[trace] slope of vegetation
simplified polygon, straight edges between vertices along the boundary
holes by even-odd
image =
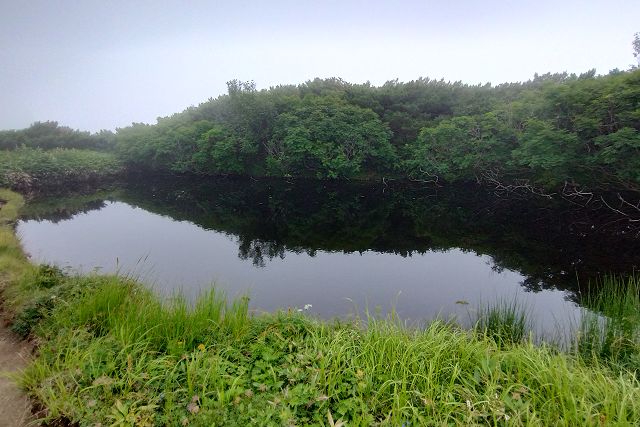
[[[596,77],[594,70],[581,75],[555,74],[538,75],[528,82],[497,85],[470,85],[421,78],[407,83],[390,81],[379,87],[368,84],[351,84],[339,79],[318,79],[295,86],[280,86],[258,91],[253,82],[228,82],[228,93],[169,117],[159,118],[156,125],[135,123],[114,133],[105,131],[95,134],[73,130],[53,122],[37,122],[25,130],[0,132],[0,149],[6,153],[13,150],[74,148],[115,152],[128,169],[212,175],[235,175],[356,179],[405,178],[426,182],[469,181],[488,183],[503,190],[522,189],[544,194],[554,192],[591,201],[594,191],[633,192],[631,197],[624,194],[606,199],[610,207],[637,218],[640,214],[636,204],[640,181],[640,69],[633,69]],[[4,183],[13,183],[5,174]]]
[[[118,175],[124,170],[122,164],[113,153],[79,149],[68,149],[58,148],[49,150],[21,147],[14,150],[8,150],[0,151],[0,185],[23,191],[28,191],[33,188],[53,188],[63,186],[71,187],[81,184],[99,182]]]
[[[112,132],[103,130],[95,134],[72,129],[68,127],[59,125],[56,121],[48,121],[46,122],[35,122],[28,128],[20,130],[8,130],[0,131],[0,150],[12,150],[21,147],[46,149],[61,148],[67,148],[86,149],[104,151],[113,150],[115,143],[115,136]]]
[[[36,122],[27,129],[0,131],[0,185],[23,191],[52,188],[69,187],[103,181],[122,173],[123,166],[113,153],[115,145],[115,136],[112,132],[104,131],[94,134],[71,129],[51,121],[47,122]]]
[[[202,174],[245,174],[259,176],[302,176],[338,178],[403,177],[428,181],[478,180],[495,184],[547,189],[590,187],[637,190],[640,182],[640,70],[622,72],[616,70],[605,76],[596,76],[593,71],[579,76],[563,74],[537,76],[529,82],[512,84],[475,86],[424,79],[403,83],[391,81],[380,87],[363,84],[350,84],[339,79],[316,80],[297,86],[280,86],[258,92],[252,82],[229,81],[227,94],[169,117],[159,119],[156,125],[137,124],[118,130],[116,137],[118,153],[130,166]]]
[[[10,228],[22,198],[13,193],[2,191],[0,262],[16,274],[4,276],[6,305],[15,309],[14,332],[37,338],[40,352],[20,380],[26,391],[42,405],[45,421],[91,425],[401,425],[635,425],[640,419],[640,385],[637,380],[638,358],[601,358],[598,351],[563,353],[545,345],[536,346],[529,342],[516,313],[486,310],[487,318],[473,332],[437,321],[422,328],[408,328],[395,318],[329,323],[315,320],[291,310],[273,314],[251,315],[246,297],[229,305],[223,295],[210,290],[192,306],[179,297],[165,302],[128,278],[108,276],[67,276],[54,267],[28,265]],[[638,299],[623,298],[626,314],[631,304],[637,304]]]
[[[13,231],[13,223],[24,203],[23,197],[16,193],[0,188],[0,290],[3,290],[8,284],[13,283],[23,274],[28,265],[26,258],[23,253],[19,241]]]

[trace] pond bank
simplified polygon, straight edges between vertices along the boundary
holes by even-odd
[[[11,333],[7,327],[4,316],[3,307],[0,306],[0,424],[10,426],[25,426],[32,418],[31,404],[28,398],[16,384],[13,378],[28,365],[33,350],[32,345],[26,341],[17,339],[15,335]],[[0,257],[0,293],[13,278],[7,268],[16,268],[15,264],[11,267],[11,263],[22,264],[22,260],[9,254],[15,246],[16,241],[10,227],[22,202],[20,197],[0,189],[0,246],[2,250]],[[3,304],[1,293],[0,295],[0,304]]]
[[[26,367],[31,357],[33,349],[31,345],[26,341],[17,339],[6,327],[3,320],[0,320],[0,424],[10,426],[26,426],[29,421],[32,420],[32,409],[31,404],[28,398],[20,388],[14,382],[13,377]]]
[[[324,322],[290,311],[253,316],[248,312],[246,298],[229,303],[224,296],[213,290],[201,296],[193,308],[183,300],[162,301],[143,286],[121,277],[96,275],[68,276],[53,268],[28,265],[9,226],[3,226],[0,242],[0,263],[9,285],[5,292],[7,307],[15,313],[13,331],[39,338],[39,353],[20,380],[21,385],[46,411],[42,414],[47,422],[114,423],[145,425],[321,425],[341,421],[351,425],[452,424],[631,425],[640,420],[640,385],[632,372],[616,370],[597,360],[587,362],[576,355],[560,353],[547,345],[535,346],[522,336],[513,342],[436,321],[422,329],[408,329],[395,317],[348,322]],[[18,211],[18,205],[9,202],[2,210],[6,213]]]
[[[83,149],[66,149],[60,148],[49,150],[22,147],[14,150],[0,150],[0,186],[9,188],[25,193],[63,187],[70,188],[81,188],[88,185],[93,185],[112,181],[124,173],[124,166],[114,153],[102,152]]]

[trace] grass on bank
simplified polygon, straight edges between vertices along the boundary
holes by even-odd
[[[56,301],[31,329],[42,342],[38,359],[29,367],[22,380],[23,386],[46,407],[49,419],[68,419],[85,425],[113,423],[151,425],[327,425],[329,415],[350,425],[439,425],[443,423],[497,425],[600,425],[605,422],[631,425],[640,420],[640,387],[635,376],[625,373],[616,374],[603,365],[586,366],[581,360],[528,342],[510,346],[438,321],[423,329],[407,329],[398,322],[369,319],[366,330],[351,324],[324,323],[289,311],[256,317],[249,316],[246,299],[227,304],[224,296],[213,291],[204,295],[192,309],[181,298],[162,303],[150,292],[118,277],[87,276],[63,278],[48,290],[46,299]]]
[[[5,189],[0,188],[0,292],[11,283],[15,283],[30,267],[30,266],[23,252],[19,241],[14,232],[13,225],[18,215],[18,213],[24,204],[24,199],[18,194]]]
[[[116,175],[122,171],[123,166],[114,154],[89,150],[60,148],[51,150],[23,147],[13,150],[0,150],[0,186],[10,187],[16,189],[21,190],[58,185],[62,182],[84,182]]]
[[[139,284],[121,277],[93,275],[68,277],[53,267],[29,267],[14,238],[0,252],[23,264],[23,276],[16,276],[5,293],[8,305],[17,302],[14,330],[37,338],[40,352],[21,378],[22,387],[45,408],[46,422],[73,422],[83,425],[339,425],[541,425],[636,425],[640,418],[640,383],[629,370],[614,370],[596,358],[586,363],[581,356],[561,353],[545,345],[537,346],[515,334],[508,340],[498,339],[486,328],[469,331],[437,321],[422,329],[408,329],[396,320],[368,319],[366,329],[351,323],[331,323],[314,320],[293,311],[251,316],[246,298],[230,303],[216,290],[204,294],[193,307],[180,298],[164,302]],[[13,204],[21,200],[8,193],[0,193]],[[2,225],[0,232],[12,235],[10,226]],[[17,207],[5,205],[5,218]],[[522,323],[509,314],[515,326]]]
[[[477,332],[493,340],[500,346],[517,344],[525,341],[532,332],[532,323],[529,316],[529,312],[526,306],[515,298],[509,299],[500,299],[493,303],[480,306],[476,311],[476,319],[474,327]]]
[[[627,278],[615,277],[607,277],[589,292],[582,304],[586,307],[583,312],[575,342],[575,351],[587,360],[605,361],[615,368],[640,372],[640,277],[632,276]]]

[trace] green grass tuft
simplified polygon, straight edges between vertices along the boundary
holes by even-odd
[[[5,189],[0,188],[0,291],[5,299],[10,297],[11,290],[9,289],[10,285],[14,284],[27,273],[26,272],[34,268],[28,262],[26,257],[23,252],[19,241],[14,232],[14,225],[20,210],[24,204],[24,199],[18,194]]]
[[[515,298],[512,299],[499,299],[497,302],[481,306],[476,311],[476,319],[474,329],[479,334],[493,340],[499,346],[511,345],[521,343],[532,333],[532,325],[527,308]]]
[[[586,307],[583,311],[575,346],[578,353],[586,360],[604,361],[618,369],[626,369],[636,372],[640,371],[640,278],[632,276],[627,278],[608,276],[595,286],[581,303]]]

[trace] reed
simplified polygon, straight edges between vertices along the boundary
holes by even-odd
[[[510,345],[523,342],[531,333],[532,329],[532,323],[530,319],[529,311],[526,306],[515,298],[510,299],[502,298],[493,303],[482,305],[475,310],[475,324],[474,328],[477,333],[495,341],[498,346]]]
[[[575,351],[587,360],[605,361],[617,369],[625,369],[637,372],[640,368],[640,278],[636,276],[627,277],[605,276],[601,282],[595,284],[582,302],[584,306],[575,342]]]

